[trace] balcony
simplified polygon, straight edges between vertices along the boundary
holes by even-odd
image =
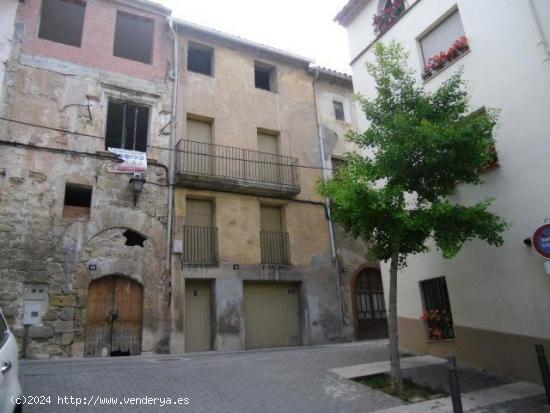
[[[182,260],[185,265],[196,266],[218,266],[218,233],[216,227],[184,226],[183,229],[183,253]]]
[[[282,198],[290,198],[300,193],[299,170],[298,159],[274,154],[239,148],[198,142],[182,139],[177,143],[176,174],[176,184],[180,186],[226,191]]]
[[[392,27],[395,22],[405,13],[406,9],[405,0],[392,0],[387,2],[384,8],[378,13],[373,16],[373,21],[374,31],[376,36],[380,36]]]
[[[290,265],[290,257],[289,238],[288,233],[284,232],[260,231],[261,260],[262,264],[275,265]]]

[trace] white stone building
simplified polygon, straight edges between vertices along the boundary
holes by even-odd
[[[469,242],[453,260],[444,260],[438,251],[411,257],[407,268],[399,274],[398,308],[400,344],[404,347],[438,355],[454,354],[463,363],[533,380],[540,380],[533,344],[540,343],[550,346],[550,275],[545,274],[542,259],[526,244],[536,228],[550,217],[548,187],[548,132],[550,128],[550,2],[543,0],[510,0],[497,2],[486,0],[410,0],[403,3],[381,0],[350,0],[335,19],[348,29],[354,90],[368,96],[374,96],[374,83],[365,70],[365,63],[373,59],[374,43],[395,40],[401,42],[410,53],[410,65],[417,70],[419,83],[423,83],[427,90],[434,90],[462,66],[468,86],[472,112],[484,108],[499,108],[502,116],[494,135],[499,164],[484,174],[485,186],[462,186],[456,194],[456,201],[467,204],[490,197],[496,198],[492,209],[513,224],[504,234],[504,247],[495,248],[479,241]],[[420,318],[424,310],[437,307],[450,308],[454,327],[440,339],[430,338],[429,328]],[[435,54],[448,50],[462,35],[468,40],[468,49],[423,76],[424,67]],[[361,131],[368,127],[366,119],[361,115],[358,120]],[[382,266],[384,285],[388,286],[388,267]],[[379,30],[375,31],[373,24],[375,14],[379,15]]]

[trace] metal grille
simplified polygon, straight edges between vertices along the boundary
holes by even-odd
[[[218,264],[218,231],[216,227],[190,226],[183,226],[183,260],[184,264],[192,265],[213,266]]]
[[[181,173],[215,177],[224,177],[253,182],[299,187],[298,159],[280,155],[245,149],[205,143],[181,139],[176,147],[179,152],[177,162],[177,171]]]
[[[356,297],[357,315],[358,319],[386,319],[386,312],[382,281],[379,273],[375,271],[363,271],[358,277],[356,283]]]
[[[261,253],[262,264],[269,264],[290,265],[289,239],[288,233],[284,232],[260,231]]]
[[[454,338],[452,315],[448,291],[445,277],[432,278],[434,279],[425,280],[420,283],[424,301],[424,307],[427,312],[434,311],[438,311],[443,314],[441,321],[427,321],[430,328],[430,334],[433,335],[433,330],[438,329],[442,331],[443,336],[438,338],[445,338],[447,339]]]

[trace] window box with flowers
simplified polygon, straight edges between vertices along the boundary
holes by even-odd
[[[443,51],[429,58],[428,63],[424,68],[422,75],[422,80],[427,80],[439,72],[470,50],[468,39],[464,36],[460,36],[446,52]]]
[[[425,321],[428,325],[429,339],[432,340],[443,340],[454,339],[453,323],[451,313],[445,310],[437,310],[433,310],[425,311],[421,317],[421,320]]]
[[[383,10],[373,16],[373,23],[375,35],[379,36],[389,29],[396,20],[403,14],[406,9],[405,0],[388,0]]]

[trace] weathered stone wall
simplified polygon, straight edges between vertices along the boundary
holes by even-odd
[[[22,344],[23,290],[25,283],[45,283],[48,289],[48,303],[40,326],[29,327],[27,355],[32,358],[83,356],[88,284],[94,279],[108,275],[125,275],[143,285],[144,298],[142,351],[167,351],[169,335],[169,280],[166,271],[167,177],[168,151],[154,148],[147,150],[148,164],[147,181],[135,207],[128,175],[109,172],[117,160],[105,150],[104,140],[108,99],[114,97],[150,107],[148,145],[167,148],[170,133],[172,81],[168,77],[170,43],[164,32],[164,20],[156,15],[155,60],[152,65],[136,64],[136,71],[131,60],[122,64],[101,59],[104,53],[112,53],[112,42],[90,47],[86,40],[86,24],[83,46],[76,55],[66,52],[72,47],[33,38],[39,2],[20,3],[18,15],[20,33],[6,71],[6,102],[1,115],[18,122],[0,121],[0,304]],[[63,215],[65,183],[93,186],[92,199],[89,218]],[[122,234],[127,228],[147,237],[143,247],[126,245]],[[114,3],[88,2],[87,19],[100,11],[115,13]],[[113,23],[113,19],[107,19],[94,29],[100,33],[103,26]],[[89,263],[95,264],[96,270],[89,270]]]

